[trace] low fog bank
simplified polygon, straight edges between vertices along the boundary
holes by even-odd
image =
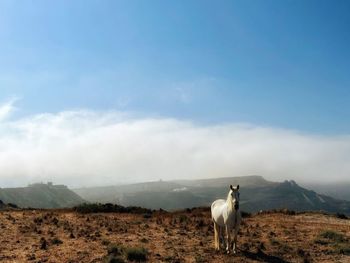
[[[98,112],[82,110],[76,111],[66,111],[55,114],[41,114],[14,120],[8,118],[12,105],[4,105],[0,110],[0,187],[23,186],[29,183],[51,181],[74,187],[113,185],[147,181],[181,179],[194,179],[237,176],[257,174],[269,180],[278,181],[293,179],[297,181],[323,182],[348,180],[350,168],[350,136],[319,136],[281,129],[242,124],[200,125],[187,121],[168,118],[137,118],[121,112]]]

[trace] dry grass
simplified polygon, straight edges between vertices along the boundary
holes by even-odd
[[[244,219],[238,240],[239,251],[237,255],[228,255],[223,252],[215,252],[213,248],[213,230],[208,209],[195,209],[182,212],[167,213],[158,212],[145,216],[141,214],[117,213],[80,214],[69,210],[61,210],[6,211],[0,212],[0,262],[127,262],[128,258],[140,261],[146,260],[150,262],[334,262],[350,262],[350,221],[322,214],[309,213],[292,215],[283,213],[268,213],[250,216]]]

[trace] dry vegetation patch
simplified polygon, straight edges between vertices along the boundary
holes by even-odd
[[[312,213],[295,214],[278,211],[254,215],[246,214],[238,238],[238,255],[226,255],[224,251],[215,252],[213,248],[213,228],[209,211],[206,207],[170,213],[162,211],[157,211],[134,213],[125,212],[91,213],[80,213],[70,210],[42,210],[8,211],[0,212],[0,228],[2,233],[0,237],[0,262],[144,262],[297,262],[350,262],[349,250],[350,220],[328,215]]]

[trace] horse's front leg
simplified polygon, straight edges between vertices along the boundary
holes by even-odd
[[[232,247],[233,251],[232,249],[234,255],[235,253],[236,255],[237,238],[236,232],[235,234],[234,232],[233,245]]]
[[[230,253],[231,237],[231,229],[227,224],[226,226],[226,242],[227,240],[226,245],[226,250],[228,254]]]
[[[232,247],[234,255],[235,253],[236,255],[237,245],[237,238],[239,230],[239,228],[237,227],[235,227],[234,232],[233,243],[233,247]]]

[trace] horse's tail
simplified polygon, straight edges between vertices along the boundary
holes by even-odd
[[[215,223],[214,216],[214,212],[213,214],[214,209],[215,201],[211,204],[211,217],[213,222]]]
[[[220,228],[218,224],[214,221],[214,220],[213,218],[214,230],[214,246],[216,250],[219,250],[220,248]]]

